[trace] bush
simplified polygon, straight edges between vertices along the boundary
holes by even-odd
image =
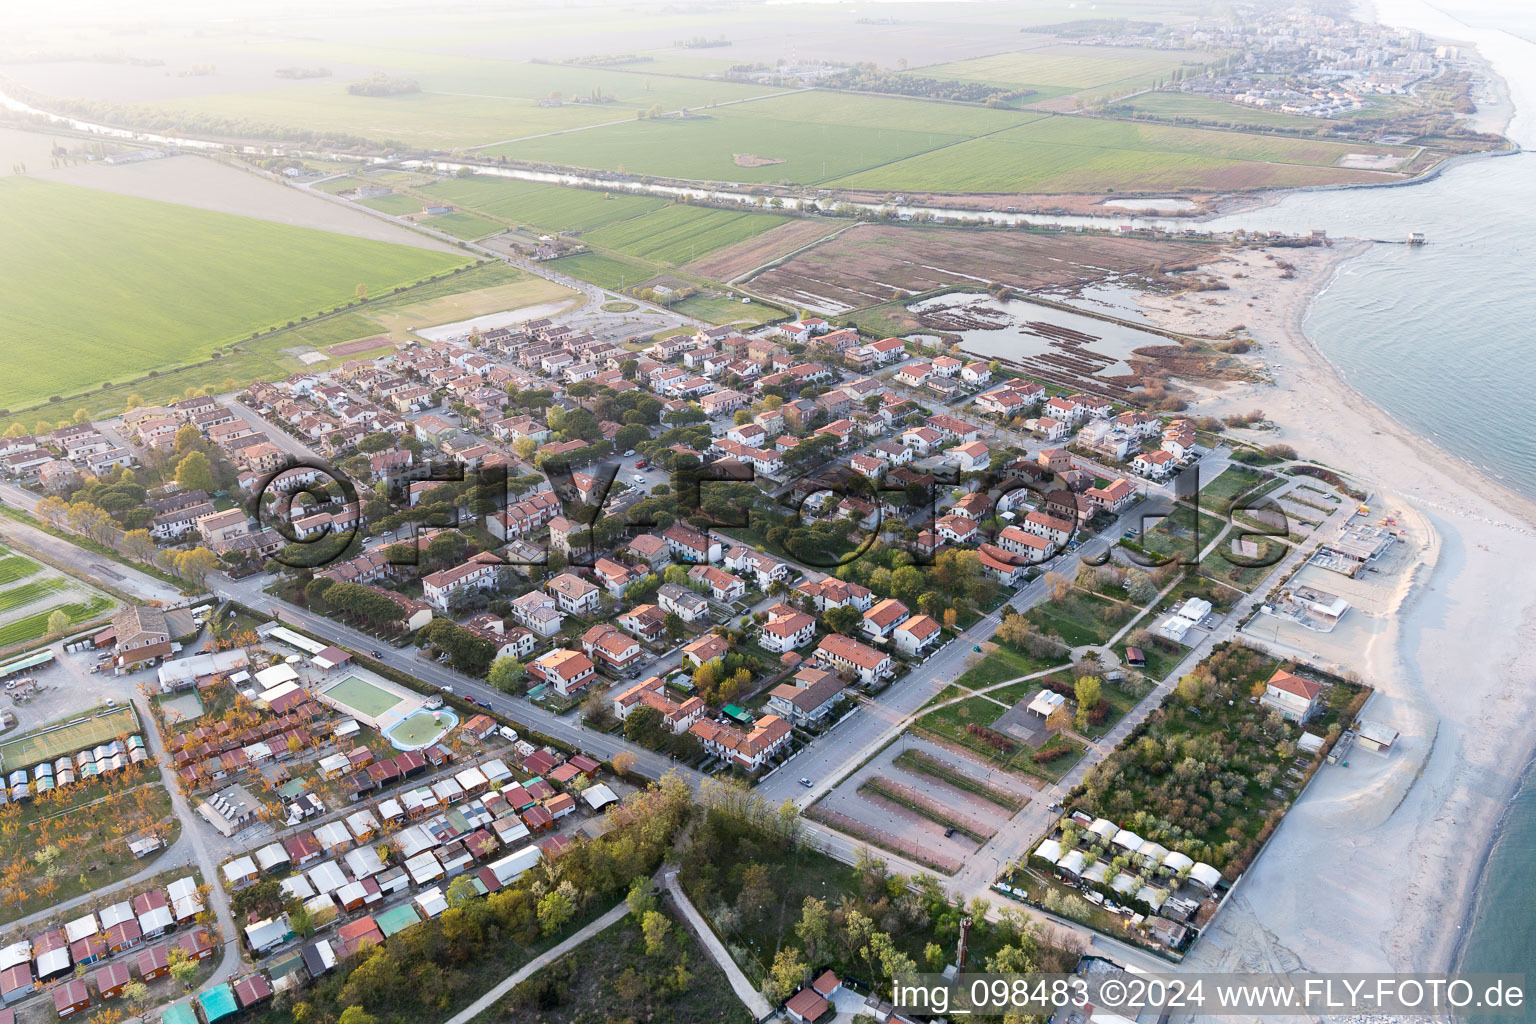
[[[1015,748],[1014,741],[1000,733],[975,723],[969,723],[966,728],[967,734],[976,738],[1005,754],[1012,754]]]

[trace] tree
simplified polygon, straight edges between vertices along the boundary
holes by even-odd
[[[747,866],[743,876],[743,884],[736,901],[736,908],[745,921],[754,922],[760,918],[774,898],[775,892],[767,865],[755,863]]]
[[[1049,731],[1060,733],[1068,729],[1071,724],[1071,717],[1065,705],[1065,703],[1056,707],[1047,718],[1046,726]]]
[[[638,876],[632,880],[630,888],[626,897],[626,905],[629,912],[636,921],[643,921],[647,914],[656,909],[657,901],[651,887],[651,880],[645,876]]]
[[[70,616],[63,609],[52,611],[47,620],[47,631],[50,636],[57,636],[62,634],[70,627]]]
[[[205,582],[208,575],[220,569],[220,563],[218,557],[206,547],[199,547],[178,553],[175,557],[175,572],[183,578],[200,586]]]
[[[564,881],[558,887],[545,894],[539,901],[537,908],[537,915],[542,935],[548,936],[558,931],[569,921],[576,911],[574,887],[570,881]]]
[[[455,908],[460,907],[478,897],[478,891],[474,885],[473,876],[466,874],[461,874],[450,883],[446,893],[446,901],[449,908]]]
[[[830,924],[830,914],[825,900],[807,896],[803,904],[801,917],[795,928],[795,934],[803,945],[808,959],[819,962],[827,948]]]
[[[514,693],[520,690],[526,674],[526,667],[516,659],[507,655],[496,657],[487,674],[487,682],[497,689],[507,693]]]
[[[376,1018],[367,1012],[359,1005],[350,1005],[343,1009],[339,1017],[338,1024],[377,1024]]]
[[[1051,600],[1058,602],[1064,600],[1070,592],[1072,587],[1071,579],[1059,572],[1050,572],[1045,575],[1045,582]]]
[[[666,916],[658,910],[649,910],[643,917],[641,926],[644,937],[647,956],[657,956],[665,951],[667,939],[670,933],[671,926]]]
[[[636,755],[630,751],[621,751],[612,757],[611,764],[614,772],[621,775],[632,770],[637,760]]]
[[[198,961],[192,957],[183,949],[178,946],[172,946],[167,953],[168,969],[172,977],[188,990],[198,971]]]
[[[1079,731],[1085,731],[1091,723],[1091,715],[1102,699],[1102,683],[1098,677],[1089,675],[1078,679],[1075,685],[1075,695],[1078,706],[1076,720]]]
[[[769,972],[763,984],[763,993],[771,1003],[777,1004],[783,1001],[801,985],[806,975],[808,968],[797,947],[783,947],[776,955]]]
[[[182,457],[194,451],[201,451],[203,447],[203,437],[195,425],[189,422],[182,425],[177,431],[174,437],[173,450],[178,457]]]
[[[147,1003],[149,998],[149,987],[141,981],[130,981],[121,989],[121,994],[132,1010],[136,1016]]]
[[[176,467],[175,476],[176,482],[185,490],[202,490],[211,494],[215,489],[211,465],[206,455],[199,451],[194,451],[185,455]]]
[[[649,706],[641,705],[631,710],[624,720],[624,734],[627,739],[648,747],[657,747],[663,738],[663,717],[660,711]]]
[[[822,617],[829,629],[845,635],[852,635],[861,627],[863,620],[862,615],[858,609],[851,605],[842,605],[827,610]]]

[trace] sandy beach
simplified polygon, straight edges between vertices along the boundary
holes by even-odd
[[[1190,412],[1208,416],[1262,408],[1276,429],[1241,432],[1258,443],[1288,442],[1306,457],[1342,470],[1369,493],[1372,508],[1401,516],[1415,550],[1392,595],[1396,602],[1351,659],[1354,668],[1376,691],[1364,715],[1398,729],[1403,737],[1388,756],[1357,752],[1347,767],[1327,767],[1292,812],[1187,964],[1195,970],[1290,971],[1443,969],[1449,967],[1495,827],[1536,746],[1536,729],[1526,711],[1527,681],[1536,666],[1528,640],[1536,634],[1536,582],[1517,567],[1536,552],[1536,505],[1497,485],[1418,437],[1350,388],[1302,331],[1308,305],[1344,263],[1371,243],[1347,242],[1319,249],[1242,250],[1204,268],[1226,279],[1231,290],[1142,298],[1148,317],[1169,329],[1216,336],[1242,324],[1259,344],[1253,356],[1274,383],[1198,391]],[[1290,279],[1277,261],[1293,265]]]

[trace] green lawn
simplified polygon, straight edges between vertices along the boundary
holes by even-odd
[[[721,325],[740,323],[755,326],[785,315],[785,311],[755,300],[747,304],[731,296],[699,294],[672,305],[671,309],[686,316],[693,317]]]
[[[596,253],[585,253],[552,261],[548,265],[552,269],[579,279],[616,291],[631,287],[657,276],[660,272],[660,268],[642,262]]]
[[[6,245],[0,255],[0,274],[9,294],[0,344],[9,356],[7,378],[0,382],[0,406],[16,407],[205,359],[216,349],[270,327],[351,300],[359,283],[378,294],[466,262],[465,257],[20,177],[0,180],[0,218],[6,225]]]
[[[1250,492],[1257,493],[1266,481],[1273,487],[1284,483],[1284,479],[1239,465],[1233,464],[1224,469],[1218,476],[1203,485],[1200,490],[1200,504],[1203,509],[1217,515],[1226,516],[1238,499]]]
[[[1392,180],[1396,175],[1335,167],[1338,160],[1352,153],[1412,153],[1407,149],[1069,116],[1054,116],[838,179],[833,185],[880,190],[935,190],[991,192],[1052,192],[1226,189],[1279,187],[1342,182]]]
[[[1029,621],[1043,633],[1058,635],[1063,642],[1073,647],[1089,644],[1104,644],[1123,626],[1134,618],[1139,609],[1127,602],[1116,601],[1073,587],[1063,600],[1042,602],[1025,613]]]
[[[1140,545],[1144,551],[1156,557],[1175,559],[1182,564],[1191,564],[1197,561],[1199,553],[1217,537],[1224,525],[1221,520],[1204,512],[1197,513],[1191,506],[1180,504],[1174,507],[1169,514],[1156,520],[1146,520],[1152,524],[1128,542]]]
[[[1200,562],[1200,572],[1214,579],[1247,592],[1252,592],[1263,582],[1290,551],[1290,547],[1281,540],[1268,537],[1251,536],[1244,539],[1257,546],[1257,551],[1251,555],[1233,551],[1229,540],[1225,540]],[[1243,564],[1249,562],[1263,563],[1255,565]]]
[[[965,747],[987,761],[1008,770],[1056,781],[1078,761],[1084,749],[1081,745],[1058,736],[1052,736],[1038,750],[1015,740],[1012,753],[1006,753],[968,732],[966,727],[972,724],[990,728],[1012,703],[1006,699],[998,700],[983,696],[975,696],[928,712],[916,721],[915,727],[919,732],[927,731],[945,740]],[[1068,752],[1048,762],[1035,762],[1034,757],[1038,752],[1063,748]]]
[[[1008,646],[1000,644],[977,664],[970,668],[955,681],[958,686],[975,689],[1032,674],[1066,662],[1065,657],[1043,662],[1033,658]]]

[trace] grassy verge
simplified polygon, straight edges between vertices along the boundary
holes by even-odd
[[[878,776],[874,776],[862,783],[857,791],[861,794],[872,793],[892,802],[928,820],[958,832],[979,843],[984,843],[996,833],[984,833],[959,817],[953,816],[931,802],[903,789]]]

